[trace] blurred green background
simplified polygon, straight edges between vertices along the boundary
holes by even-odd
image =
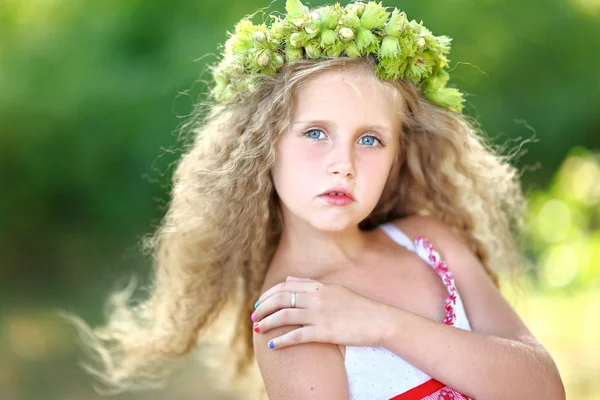
[[[242,16],[269,5],[268,1],[143,0],[0,0],[0,400],[91,400],[100,398],[76,362],[82,355],[74,330],[53,314],[57,308],[77,313],[93,324],[101,323],[105,297],[134,273],[146,280],[150,263],[135,247],[142,236],[152,231],[164,213],[170,177],[179,152],[176,130],[205,89],[206,65],[217,61],[218,44],[226,41],[226,34]],[[570,400],[600,398],[600,161],[600,0],[496,1],[492,0],[386,1],[384,5],[399,7],[433,31],[453,37],[451,82],[468,94],[467,113],[477,118],[496,143],[516,143],[529,139],[516,163],[523,171],[523,182],[532,206],[527,221],[531,228],[523,245],[534,266],[521,275],[526,291],[503,289],[526,323],[553,355],[562,374]],[[148,393],[118,395],[117,399],[246,399],[250,396],[219,388],[198,356],[165,389]],[[268,10],[283,11],[284,0],[276,0]]]

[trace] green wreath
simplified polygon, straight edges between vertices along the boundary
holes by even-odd
[[[338,4],[310,10],[298,0],[286,0],[286,17],[269,16],[273,19],[271,26],[264,24],[256,25],[245,17],[235,27],[235,31],[226,42],[221,60],[212,70],[215,83],[211,93],[217,102],[225,103],[234,98],[236,93],[252,90],[260,81],[262,76],[275,74],[287,63],[302,59],[317,59],[323,57],[361,57],[372,55],[376,57],[376,74],[383,79],[408,79],[420,87],[428,100],[443,108],[460,113],[463,108],[463,95],[458,89],[445,87],[449,79],[447,54],[450,50],[451,37],[443,36],[434,36],[423,24],[408,20],[405,13],[394,8],[391,15],[381,3],[371,2],[355,2],[343,7]]]

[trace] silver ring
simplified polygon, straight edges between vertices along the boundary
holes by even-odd
[[[295,308],[296,306],[296,294],[295,292],[291,292],[291,308]]]

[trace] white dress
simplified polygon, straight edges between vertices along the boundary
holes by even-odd
[[[424,399],[428,400],[455,399],[467,399],[467,397],[437,381],[404,360],[400,357],[382,347],[369,347],[347,346],[344,361],[349,383],[350,396],[351,400],[399,400]],[[416,238],[414,242],[403,232],[393,224],[389,223],[379,226],[389,237],[400,245],[414,252],[436,271],[442,280],[448,291],[449,295],[445,302],[446,316],[441,322],[470,332],[471,328],[461,298],[454,284],[453,274],[448,270],[445,262],[440,259],[439,255],[426,238],[422,237]]]

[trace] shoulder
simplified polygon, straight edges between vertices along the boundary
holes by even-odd
[[[345,399],[349,398],[347,378],[343,358],[337,345],[329,343],[308,343],[296,345],[280,349],[269,349],[268,342],[273,339],[303,326],[297,325],[277,328],[262,334],[253,333],[254,349],[257,361],[269,399],[309,398],[314,399]],[[294,271],[281,269],[268,274],[261,293],[278,283],[282,282]]]
[[[441,257],[445,260],[453,259],[459,261],[459,265],[464,265],[464,261],[470,261],[469,265],[476,261],[484,272],[483,266],[478,261],[474,254],[470,250],[465,242],[453,231],[451,227],[438,219],[430,216],[414,215],[392,221],[393,224],[399,228],[413,240],[420,236],[426,237],[440,254]]]
[[[427,216],[411,216],[391,222],[413,239],[419,236],[423,236],[427,238],[447,264],[455,279],[455,284],[460,294],[473,331],[513,339],[525,341],[531,343],[536,341],[525,325],[502,295],[486,272],[482,264],[464,241],[448,225],[433,217]]]
[[[490,285],[495,287],[478,258],[473,253],[465,242],[445,223],[431,216],[421,216],[417,215],[395,220],[392,223],[399,228],[413,240],[420,236],[426,237],[440,255],[441,259],[445,261],[455,277],[456,285],[460,292],[470,289],[470,285],[476,285],[486,287]]]
[[[441,259],[445,261],[455,277],[456,284],[459,290],[463,289],[468,290],[470,284],[482,285],[486,287],[489,285],[495,286],[487,274],[482,264],[468,246],[452,228],[440,220],[430,216],[421,216],[417,215],[396,220],[391,222],[408,235],[414,241],[417,237],[422,236],[428,239],[435,249],[440,255]]]
[[[431,239],[433,237],[439,237],[445,240],[450,239],[450,236],[456,236],[448,225],[436,218],[431,216],[417,215],[413,215],[391,221],[393,224],[405,232],[409,237],[414,238],[418,236],[425,236]]]

